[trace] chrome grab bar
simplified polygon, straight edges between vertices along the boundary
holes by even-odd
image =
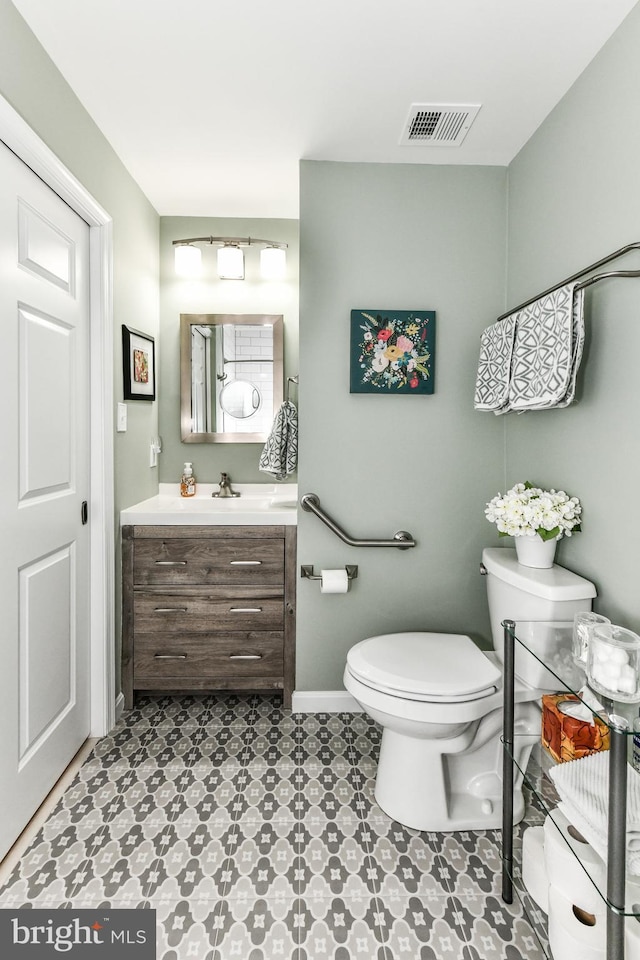
[[[416,542],[408,531],[399,531],[395,533],[393,539],[360,539],[351,537],[333,520],[321,509],[319,497],[314,492],[303,495],[300,502],[302,507],[305,511],[314,513],[334,533],[344,542],[351,546],[358,547],[395,547],[401,549],[405,549],[416,546]]]

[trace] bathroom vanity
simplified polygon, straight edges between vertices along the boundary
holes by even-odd
[[[122,512],[123,647],[122,652],[122,685],[126,708],[132,708],[136,690],[175,691],[282,691],[284,705],[290,707],[295,674],[295,575],[296,549],[295,500],[264,496],[271,488],[264,485],[262,498],[247,496],[226,502],[212,499],[206,492],[185,502],[172,495],[158,496]]]

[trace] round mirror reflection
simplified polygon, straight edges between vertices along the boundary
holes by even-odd
[[[259,410],[262,399],[259,389],[252,382],[245,380],[234,380],[224,386],[220,394],[219,401],[222,410],[229,415],[237,419],[246,419],[252,416]]]

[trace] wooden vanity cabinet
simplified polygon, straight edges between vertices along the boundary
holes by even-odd
[[[123,622],[122,681],[126,709],[132,708],[136,690],[179,691],[253,691],[282,690],[284,707],[290,707],[295,677],[295,590],[296,528],[292,526],[163,526],[133,525],[122,527]]]

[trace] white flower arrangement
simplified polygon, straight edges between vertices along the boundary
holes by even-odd
[[[558,540],[580,530],[582,507],[577,497],[570,497],[563,491],[545,491],[526,482],[517,484],[503,495],[499,494],[486,504],[485,515],[489,521],[496,524],[500,536],[525,537],[539,536],[543,541],[554,539]]]

